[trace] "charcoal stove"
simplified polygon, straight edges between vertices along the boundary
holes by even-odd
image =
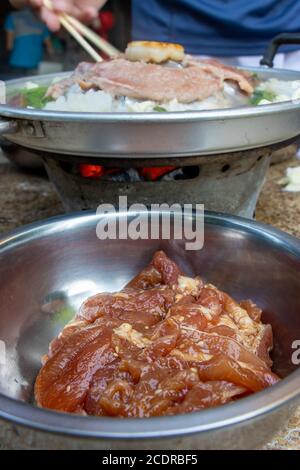
[[[272,152],[270,148],[255,150],[205,157],[195,157],[177,160],[165,158],[155,162],[155,166],[170,166],[182,169],[182,173],[178,175],[178,171],[172,171],[156,181],[149,181],[137,180],[135,172],[125,170],[152,167],[153,161],[147,162],[143,159],[113,161],[113,165],[120,168],[118,180],[104,177],[98,179],[84,177],[78,172],[79,163],[76,158],[72,163],[47,155],[43,156],[48,175],[55,186],[67,211],[75,211],[89,209],[96,209],[100,204],[110,203],[118,207],[119,201],[119,196],[127,196],[128,204],[140,203],[145,205],[166,203],[170,206],[174,203],[187,204],[204,204],[206,209],[239,215],[247,217],[252,217],[270,160]],[[100,159],[99,164],[109,167],[109,163]]]
[[[273,150],[295,141],[300,133],[300,99],[289,102],[277,103],[257,107],[249,105],[235,108],[171,113],[103,113],[61,112],[13,107],[9,105],[0,105],[0,134],[13,144],[28,149],[43,159],[49,176],[60,196],[66,211],[94,209],[103,203],[111,203],[118,206],[120,195],[127,196],[129,205],[136,203],[144,204],[203,203],[207,210],[218,211],[252,218]],[[299,72],[249,67],[249,71],[257,74],[259,79],[300,80]],[[97,179],[84,177],[80,172],[80,164],[89,165],[102,165],[105,169],[118,168],[119,178],[108,178],[107,173]],[[135,177],[140,168],[167,167],[178,170],[154,181]],[[24,86],[24,79],[7,83],[7,95],[12,96]],[[55,77],[43,76],[34,81],[41,86],[49,85]]]
[[[206,209],[252,218],[256,204],[274,148],[274,146],[224,154],[181,158],[164,158],[155,160],[155,167],[173,167],[170,171],[154,181],[147,181],[136,176],[141,168],[148,168],[153,167],[153,160],[141,158],[127,159],[122,158],[113,160],[100,158],[90,160],[85,157],[59,155],[33,151],[36,157],[43,159],[47,172],[59,195],[66,211],[78,211],[97,208],[100,204],[111,203],[117,207],[119,203],[119,196],[127,196],[128,204],[138,203],[146,205],[167,203],[169,205],[176,203],[204,204]],[[82,176],[80,169],[83,162],[85,164],[100,165],[106,169],[118,168],[118,172],[109,173],[98,178]],[[16,150],[20,155],[20,146],[11,145],[10,149],[5,145],[5,152],[9,159],[12,155]]]

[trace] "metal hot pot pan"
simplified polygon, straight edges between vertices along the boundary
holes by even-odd
[[[104,216],[86,213],[47,220],[18,230],[0,239],[0,334],[2,353],[0,364],[0,444],[11,448],[68,449],[237,449],[253,448],[264,443],[290,416],[300,399],[300,370],[293,364],[294,342],[300,339],[300,241],[277,230],[256,222],[227,215],[207,213],[205,219],[205,247],[199,251],[185,251],[185,241],[133,240],[113,240],[99,241],[96,236],[96,225]],[[63,327],[66,312],[75,312],[83,300],[97,292],[118,290],[148,262],[156,249],[164,249],[188,274],[199,274],[238,299],[251,298],[264,309],[264,320],[273,326],[275,345],[273,355],[274,369],[283,379],[274,387],[227,405],[186,415],[143,419],[125,419],[76,416],[40,409],[33,405],[33,384],[41,363],[41,356],[47,352],[49,342]],[[125,212],[110,216],[119,220],[128,215],[130,221],[135,214]],[[3,341],[7,349],[4,361]],[[140,212],[143,218],[149,216],[144,212]],[[65,312],[61,318],[59,312]]]
[[[72,113],[35,110],[14,107],[0,104],[0,135],[4,136],[12,142],[32,149],[59,154],[99,157],[159,158],[216,154],[237,151],[266,146],[291,140],[300,134],[300,100],[262,106],[248,106],[226,109],[202,111],[162,113]],[[260,79],[275,77],[281,80],[300,80],[300,72],[249,67],[248,70],[257,73]],[[27,78],[7,82],[7,95],[11,94],[22,88],[29,79]],[[54,77],[49,75],[31,78],[36,84],[49,85]]]
[[[75,113],[53,112],[23,109],[0,104],[0,136],[7,137],[10,141],[35,150],[59,154],[93,157],[110,157],[150,158],[194,156],[225,153],[267,146],[293,140],[300,134],[300,100],[256,107],[250,106],[219,110],[167,113]],[[284,44],[300,44],[300,34],[280,34],[271,41],[260,64],[272,68],[274,57],[279,47]],[[257,74],[259,79],[277,78],[281,80],[300,80],[300,72],[249,67],[249,71]],[[8,81],[6,87],[8,96],[22,88],[30,78]],[[54,77],[49,75],[31,78],[40,85],[49,85]]]

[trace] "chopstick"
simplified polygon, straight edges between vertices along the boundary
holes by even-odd
[[[79,44],[96,62],[100,62],[104,60],[102,58],[93,48],[81,35],[69,22],[65,19],[63,14],[59,14],[58,17],[61,24],[73,37]],[[44,6],[50,10],[53,10],[53,6],[51,0],[44,0]]]
[[[69,15],[63,14],[64,18],[76,28],[80,32],[96,46],[102,51],[110,57],[114,57],[122,53],[116,48],[99,36],[93,31],[75,18]]]
[[[73,17],[66,14],[62,13],[58,15],[61,24],[73,37],[86,52],[97,62],[100,62],[104,60],[91,45],[85,40],[83,36],[84,36],[97,46],[101,50],[110,57],[113,57],[121,53],[118,50],[101,38],[89,28],[84,25],[79,21]],[[53,11],[53,6],[51,0],[44,0],[44,6],[49,9]]]
[[[95,50],[81,35],[61,14],[59,18],[61,24],[73,37],[86,52],[97,62],[102,62],[103,60],[102,58]]]

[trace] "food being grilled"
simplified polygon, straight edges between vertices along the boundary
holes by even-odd
[[[166,112],[224,108],[244,104],[253,91],[253,81],[251,75],[234,68],[227,67],[216,61],[201,61],[184,54],[184,49],[181,45],[148,41],[136,41],[129,44],[124,54],[111,60],[106,60],[101,63],[81,63],[71,75],[62,80],[55,79],[47,90],[31,82],[26,85],[17,98],[13,99],[10,103],[52,111],[107,112]]]
[[[173,61],[180,62],[184,60],[184,47],[178,44],[152,41],[134,41],[129,43],[126,49],[125,54],[126,59],[133,61],[140,61],[158,63],[162,63],[168,61]]]
[[[285,81],[279,80],[275,78],[271,78],[266,81],[259,84],[256,88],[251,98],[251,104],[258,105],[264,105],[274,103],[289,101],[300,100],[300,80],[289,80]]]
[[[249,95],[253,92],[252,80],[250,75],[233,68],[227,67],[216,61],[201,61],[182,54],[182,59],[174,65],[174,61],[181,59],[180,46],[158,43],[157,49],[152,44],[148,48],[141,44],[133,43],[127,51],[126,56],[94,64],[83,63],[79,65],[71,77],[54,84],[48,90],[47,97],[57,101],[47,104],[46,109],[57,110],[74,102],[75,96],[80,94],[93,95],[95,99],[95,105],[100,104],[101,100],[111,100],[109,106],[112,110],[119,111],[123,110],[132,111],[155,111],[158,105],[166,111],[175,111],[189,109],[198,109],[230,106],[230,101],[226,94],[226,84],[235,84],[240,94]],[[168,60],[163,65],[159,63],[162,59]],[[101,90],[100,94],[94,94]]]
[[[213,75],[217,78],[220,78],[223,84],[226,81],[230,81],[234,82],[239,86],[240,90],[244,92],[249,95],[253,93],[254,90],[253,85],[253,78],[250,73],[246,71],[242,71],[225,65],[214,59],[199,60],[190,56],[186,56],[185,63],[190,66],[198,67],[207,72]]]
[[[18,95],[11,100],[11,104],[52,111],[91,112],[171,112],[228,108],[239,106],[268,104],[275,102],[299,99],[300,93],[300,80],[286,82],[273,79],[262,81],[249,72],[225,65],[214,59],[202,60],[184,53],[184,49],[181,45],[149,41],[136,41],[129,43],[125,53],[116,58],[98,63],[81,63],[71,75],[61,80],[56,80],[46,89],[30,82]]]
[[[132,62],[122,58],[94,64],[86,65],[86,71],[81,74],[76,70],[74,76],[74,81],[85,91],[92,89],[100,89],[110,93],[114,96],[124,96],[141,100],[150,100],[162,103],[168,102],[175,99],[182,103],[190,103],[198,100],[202,100],[221,90],[222,84],[222,79],[199,67],[191,66],[184,68],[171,68],[165,67],[155,64],[149,64],[142,62]],[[48,91],[47,96],[56,98],[62,93],[65,88],[64,82],[53,85]],[[80,69],[84,66],[80,65]]]
[[[151,263],[120,292],[99,294],[84,302],[76,317],[50,345],[49,352],[43,359],[43,366],[36,380],[35,389],[36,402],[39,406],[59,411],[100,416],[133,417],[137,418],[185,413],[225,404],[264,389],[276,383],[279,379],[271,370],[272,362],[269,356],[272,346],[272,327],[261,322],[261,311],[255,304],[248,300],[239,304],[228,295],[200,278],[191,278],[184,275],[176,264],[167,257],[164,252],[156,252]]]

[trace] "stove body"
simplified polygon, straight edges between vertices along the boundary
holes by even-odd
[[[269,165],[272,152],[270,148],[256,150],[204,157],[181,158],[177,161],[172,158],[155,161],[155,166],[172,166],[185,169],[185,178],[176,180],[166,179],[155,181],[112,181],[104,179],[92,179],[83,177],[75,171],[77,162],[67,163],[61,160],[58,156],[48,155],[43,157],[48,174],[60,196],[66,211],[76,211],[90,209],[96,209],[100,204],[111,203],[117,208],[119,204],[119,196],[127,196],[128,205],[136,203],[148,206],[152,204],[166,204],[171,205],[175,203],[184,204],[204,204],[205,209],[248,217],[253,217],[258,197]],[[112,163],[117,166],[125,169],[147,167],[153,166],[153,161],[136,159]]]
[[[47,172],[59,195],[66,211],[78,211],[92,209],[96,210],[99,205],[109,203],[118,208],[119,202],[119,196],[127,196],[128,205],[135,204],[143,204],[147,206],[154,204],[195,204],[204,204],[206,210],[232,214],[250,218],[254,215],[256,205],[273,152],[277,147],[286,147],[289,142],[280,145],[248,150],[244,151],[203,156],[153,159],[146,158],[91,158],[32,151],[35,156],[44,162]],[[170,166],[184,170],[184,177],[177,179],[165,177],[156,181],[138,181],[134,178],[114,181],[105,178],[94,179],[81,176],[78,168],[81,163],[95,165],[103,165],[107,168],[117,167],[125,172],[129,169]],[[19,159],[22,150],[28,154],[27,150],[13,144],[5,145],[5,154],[13,160],[13,155],[18,151]]]

